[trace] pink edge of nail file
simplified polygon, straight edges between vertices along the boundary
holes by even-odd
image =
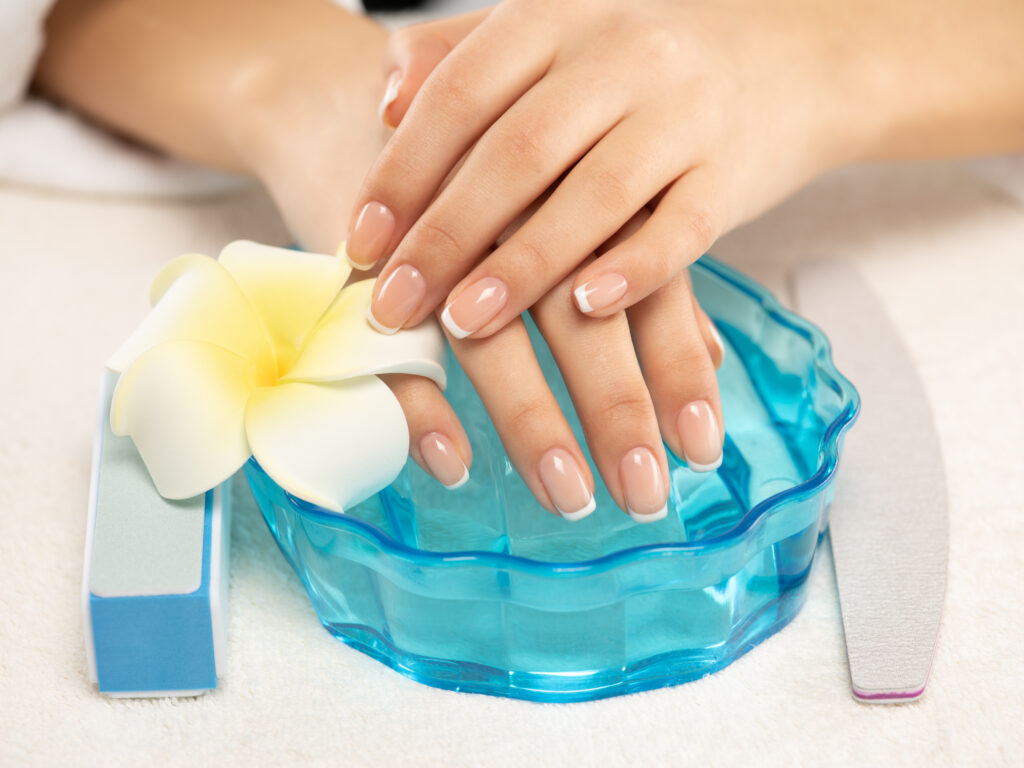
[[[837,368],[853,382],[863,401],[858,423],[847,435],[830,515],[829,536],[834,562],[847,650],[853,696],[863,703],[898,703],[916,700],[925,690],[937,640],[947,577],[949,528],[947,488],[938,437],[920,379],[896,328],[856,268],[846,263],[815,262],[799,266],[793,274],[794,299],[800,311],[824,330],[832,344]]]

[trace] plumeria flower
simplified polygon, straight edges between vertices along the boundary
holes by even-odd
[[[343,287],[351,271],[344,258],[293,251],[240,240],[225,247],[218,260],[202,255],[184,255],[162,268],[151,287],[152,310],[107,365],[121,374],[112,401],[111,426],[115,434],[131,436],[159,491],[165,498],[178,499],[201,494],[229,478],[253,455],[273,480],[294,495],[338,513],[392,483],[406,461],[409,447],[408,427],[397,399],[376,373],[423,374],[445,387],[444,339],[434,320],[388,337],[374,332],[365,319],[375,281],[367,280]]]

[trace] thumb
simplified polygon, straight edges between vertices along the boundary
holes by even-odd
[[[389,128],[396,128],[408,110],[416,94],[434,69],[462,39],[469,35],[490,12],[490,7],[476,11],[435,21],[412,25],[398,30],[390,36],[385,57],[385,66],[388,73],[387,87],[379,109],[381,121]]]

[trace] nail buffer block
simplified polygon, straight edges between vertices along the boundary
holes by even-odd
[[[189,696],[214,688],[224,663],[230,489],[227,483],[201,496],[182,501],[166,501],[157,492],[131,439],[114,435],[109,428],[110,399],[118,376],[110,372],[103,380],[100,416],[94,451],[83,585],[83,607],[90,678],[97,683],[101,692],[111,696]]]
[[[924,692],[936,643],[945,592],[948,551],[948,498],[943,464],[933,418],[919,378],[895,327],[857,270],[843,263],[816,263],[800,266],[794,274],[794,298],[801,312],[822,327],[831,340],[837,366],[851,379],[862,397],[862,411],[856,426],[847,437],[830,516],[830,535],[854,696],[863,702],[894,703],[916,699]]]

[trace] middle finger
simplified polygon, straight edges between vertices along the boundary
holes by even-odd
[[[637,522],[654,522],[667,514],[668,476],[667,461],[653,404],[638,363],[625,312],[602,319],[589,318],[580,314],[571,300],[571,275],[534,306],[532,313],[558,364],[577,410],[594,460],[613,498]]]

